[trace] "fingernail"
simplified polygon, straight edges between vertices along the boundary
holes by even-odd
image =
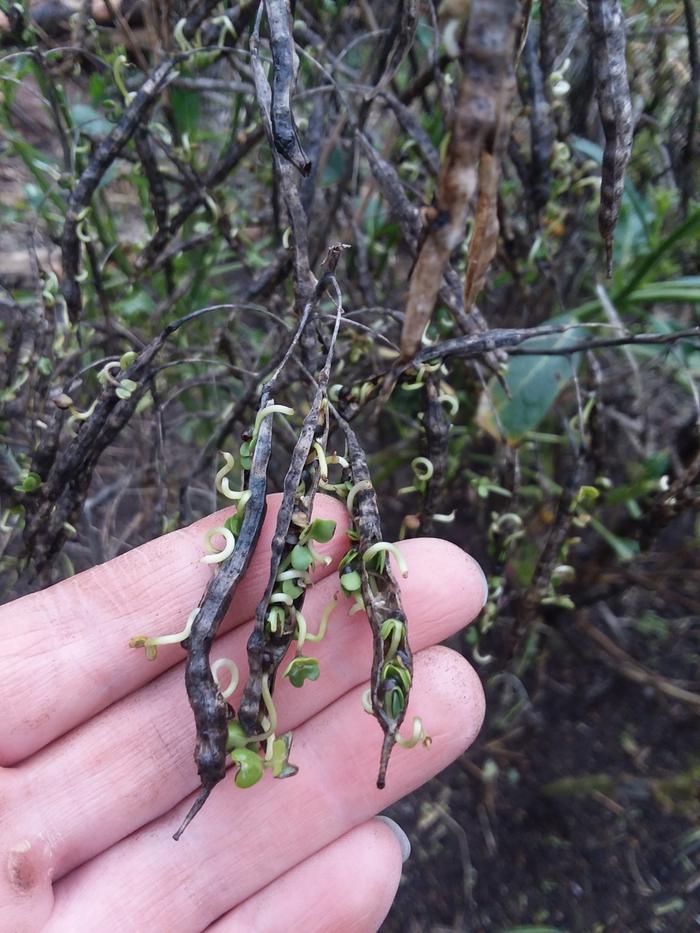
[[[391,818],[380,814],[376,819],[386,824],[391,830],[399,843],[402,857],[402,863],[405,863],[410,856],[411,852],[411,844],[407,835],[401,827]]]
[[[488,581],[482,568],[478,562],[472,558],[471,559],[481,579],[483,588],[483,597],[481,607],[482,609],[486,604],[489,597],[489,590]]]

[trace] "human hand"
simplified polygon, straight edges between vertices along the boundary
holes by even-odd
[[[281,730],[295,730],[291,759],[300,773],[282,782],[266,779],[246,791],[222,781],[178,844],[171,837],[191,803],[199,783],[193,758],[194,725],[183,682],[184,651],[178,646],[160,649],[153,663],[128,647],[130,636],[178,631],[198,601],[212,570],[201,563],[203,531],[222,520],[214,515],[46,590],[0,608],[0,710],[0,929],[9,932],[98,930],[239,931],[367,931],[377,929],[391,905],[401,872],[401,846],[388,825],[371,817],[430,778],[470,746],[481,725],[484,701],[479,679],[461,655],[435,645],[475,618],[484,603],[485,583],[478,565],[455,546],[439,540],[417,539],[400,543],[410,570],[401,587],[415,659],[415,680],[406,721],[419,714],[433,740],[430,749],[394,750],[384,791],[375,788],[382,732],[360,705],[371,662],[371,636],[363,614],[347,616],[353,600],[342,600],[331,620],[326,638],[315,649],[322,675],[316,682],[297,689],[280,677],[275,694]],[[244,671],[250,620],[266,583],[271,540],[280,496],[272,496],[258,546],[212,652],[212,658],[231,657]],[[335,538],[320,548],[334,563],[317,571],[303,613],[316,628],[322,610],[338,587],[335,566],[347,547],[347,513],[341,503],[319,495],[315,515],[338,520]],[[242,686],[230,700],[238,706]]]

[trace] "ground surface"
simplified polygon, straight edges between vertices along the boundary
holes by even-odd
[[[576,933],[631,931],[693,931],[700,927],[700,719],[683,706],[625,678],[605,664],[576,626],[576,615],[553,624],[544,638],[535,671],[523,680],[533,700],[504,731],[502,683],[486,693],[490,696],[489,714],[479,740],[464,758],[412,797],[390,811],[412,837],[413,853],[384,931],[570,931]],[[659,624],[661,596],[632,586],[610,603],[615,612],[627,610],[625,632],[627,651],[668,674],[697,681],[700,632],[697,613],[688,617],[688,607],[699,591],[697,554],[677,577],[675,593],[665,605],[666,626]]]

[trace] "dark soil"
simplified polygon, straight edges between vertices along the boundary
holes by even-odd
[[[511,722],[504,723],[504,680],[482,672],[490,708],[480,738],[465,756],[424,788],[389,811],[412,837],[413,853],[406,865],[398,896],[383,931],[461,931],[609,933],[620,931],[690,931],[700,929],[700,720],[690,708],[661,696],[653,687],[632,682],[606,662],[575,622],[584,615],[605,631],[599,605],[562,616],[544,630],[535,669],[521,678],[530,699]],[[699,596],[697,552],[675,587],[678,603],[671,596],[663,618],[650,608],[659,599],[645,589],[629,588],[611,605],[612,618],[627,609],[621,629],[628,655],[644,659],[645,666],[690,684],[700,679],[700,619],[687,610]]]

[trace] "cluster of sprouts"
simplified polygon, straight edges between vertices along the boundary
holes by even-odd
[[[378,512],[369,512],[374,531],[368,535],[359,514],[367,508],[367,495],[375,503],[374,490],[368,472],[357,478],[350,459],[326,452],[328,405],[322,401],[317,408],[317,422],[304,453],[289,475],[294,477],[285,519],[281,509],[273,551],[273,572],[255,618],[258,634],[249,641],[249,678],[237,715],[228,701],[240,682],[237,665],[226,657],[207,664],[221,702],[227,703],[221,743],[235,768],[234,779],[237,786],[245,789],[256,784],[268,769],[276,779],[292,776],[298,770],[289,761],[293,733],[277,734],[278,718],[273,698],[275,676],[281,661],[294,642],[294,655],[280,672],[295,689],[320,677],[319,659],[305,652],[324,638],[340,596],[354,600],[350,614],[365,612],[380,641],[373,658],[372,685],[363,698],[363,706],[377,717],[386,735],[380,771],[381,787],[392,744],[410,748],[421,742],[427,747],[430,743],[419,717],[414,718],[409,738],[400,734],[412,682],[412,659],[408,645],[406,622],[396,584],[389,568],[388,556],[392,554],[402,577],[409,575],[404,556],[395,545],[380,539]],[[240,450],[241,482],[238,490],[230,480],[236,463],[231,453],[223,452],[223,464],[214,477],[216,492],[236,506],[224,523],[208,529],[204,535],[206,553],[201,559],[218,573],[236,553],[238,539],[247,534],[242,527],[254,493],[251,481],[256,444],[264,420],[273,414],[292,415],[294,410],[270,401],[261,406],[252,430],[244,435]],[[310,517],[315,489],[321,488],[344,500],[350,517],[350,546],[338,565],[338,589],[323,609],[317,631],[312,630],[303,612],[304,602],[314,569],[331,561],[317,549],[336,534],[336,520]],[[155,660],[158,647],[180,643],[187,648],[202,605],[192,610],[183,629],[171,635],[132,637],[130,646],[144,648],[148,659]],[[413,461],[417,490],[431,479],[432,463],[425,457]],[[337,465],[344,471],[340,482],[329,481],[329,467]],[[112,378],[112,366],[104,375]]]

